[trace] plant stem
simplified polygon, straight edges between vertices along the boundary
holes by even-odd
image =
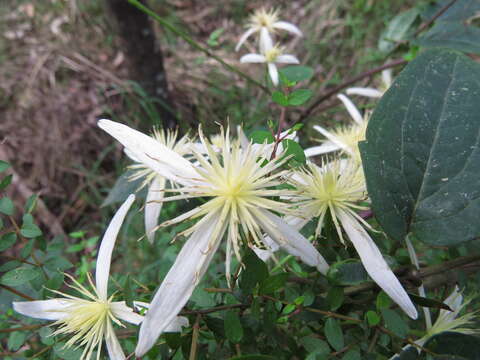
[[[197,314],[196,320],[193,326],[192,340],[191,345],[189,357],[189,360],[196,360],[197,354],[198,341],[199,333],[199,323],[201,318],[201,314]]]
[[[30,301],[34,301],[35,299],[15,289],[11,287],[6,285],[0,284],[0,288],[2,288],[23,298]]]

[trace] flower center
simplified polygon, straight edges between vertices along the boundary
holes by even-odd
[[[267,61],[267,62],[271,63],[275,62],[278,56],[282,54],[282,50],[277,46],[274,46],[274,47],[265,51],[265,57]]]
[[[256,27],[266,27],[271,33],[274,30],[273,25],[277,20],[278,18],[277,11],[273,10],[267,11],[266,9],[262,8],[254,13],[251,18],[251,24]]]

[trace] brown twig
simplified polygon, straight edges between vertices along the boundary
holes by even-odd
[[[457,0],[452,0],[452,1],[444,6],[427,21],[421,24],[417,30],[414,34],[414,37],[416,37],[423,31],[430,26],[433,22],[447,11]]]
[[[201,318],[201,314],[197,314],[196,320],[193,326],[192,338],[190,352],[189,356],[189,360],[195,360],[197,356],[198,339],[199,335],[199,330],[200,328],[199,323]]]
[[[2,288],[23,298],[30,301],[34,301],[35,299],[15,289],[11,287],[6,285],[0,284],[0,288]]]
[[[33,330],[49,325],[47,324],[37,324],[33,325],[29,325],[18,327],[4,329],[0,329],[0,333],[9,333],[17,331],[22,331]]]

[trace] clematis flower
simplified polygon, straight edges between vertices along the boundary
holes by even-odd
[[[288,22],[282,21],[278,21],[278,10],[272,10],[268,11],[264,7],[252,13],[248,25],[247,23],[248,30],[241,35],[240,39],[235,48],[235,51],[238,51],[244,42],[254,33],[260,32],[260,42],[259,40],[260,50],[265,49],[265,45],[273,42],[271,35],[278,30],[284,30],[292,33],[298,36],[304,36],[298,27]]]
[[[373,98],[381,98],[386,91],[388,90],[392,83],[392,73],[391,69],[387,69],[382,71],[381,76],[382,74],[382,84],[379,89],[368,87],[352,87],[345,90],[348,95],[358,95]]]
[[[305,149],[305,155],[308,157],[324,154],[336,151],[340,151],[349,156],[357,162],[361,164],[361,158],[358,146],[358,142],[365,140],[366,129],[368,124],[368,113],[363,117],[358,109],[349,98],[342,94],[339,94],[338,97],[345,106],[350,115],[354,121],[354,123],[350,125],[342,125],[332,130],[328,130],[316,124],[313,128],[327,138],[321,145]]]
[[[151,244],[154,239],[154,231],[158,224],[158,220],[163,204],[162,200],[166,189],[175,187],[175,182],[167,180],[165,177],[160,175],[136,158],[135,155],[126,149],[125,152],[136,164],[128,167],[136,172],[128,179],[132,181],[139,179],[144,179],[139,189],[148,186],[145,208],[145,215],[144,219],[146,235]],[[165,130],[159,129],[154,129],[152,138],[169,149],[184,157],[190,152],[191,145],[188,136],[184,136],[177,141],[178,131]]]
[[[247,54],[241,57],[240,62],[243,63],[266,63],[267,65],[269,74],[273,84],[277,87],[279,80],[278,70],[275,63],[299,64],[299,60],[293,55],[289,54],[283,54],[283,49],[277,46],[267,45],[262,54]]]
[[[337,158],[328,163],[324,162],[321,168],[312,163],[308,164],[306,169],[297,172],[297,178],[292,178],[291,182],[298,190],[297,204],[308,218],[319,217],[316,233],[319,237],[326,214],[330,214],[340,239],[344,243],[342,229],[354,246],[368,274],[411,318],[417,318],[417,312],[413,304],[397,278],[388,266],[378,248],[365,229],[371,227],[356,212],[365,208],[357,204],[361,201],[366,199],[366,188],[363,173],[361,166],[353,161],[340,160]]]
[[[299,256],[306,264],[317,267],[324,275],[328,269],[327,263],[309,241],[272,211],[282,214],[292,214],[291,206],[271,198],[284,194],[284,190],[275,190],[275,186],[280,184],[285,173],[279,169],[288,159],[271,161],[262,167],[263,162],[257,160],[265,154],[263,147],[254,147],[250,143],[245,150],[238,140],[231,142],[228,131],[221,134],[224,138],[222,149],[216,152],[200,131],[200,140],[207,151],[206,155],[192,150],[198,166],[194,166],[176,153],[165,147],[160,147],[147,136],[124,125],[107,120],[99,120],[99,126],[119,141],[138,158],[167,178],[172,178],[182,186],[177,190],[180,194],[163,199],[168,201],[200,197],[209,199],[207,202],[161,225],[166,226],[178,223],[188,219],[199,219],[194,225],[181,234],[190,236],[179,253],[175,262],[155,294],[141,327],[136,352],[136,356],[142,356],[154,345],[156,340],[180,311],[186,303],[205,272],[223,237],[226,237],[226,271],[228,280],[232,252],[240,259],[240,248],[244,243],[262,245],[263,234],[269,235],[274,242],[295,256]]]
[[[84,297],[79,297],[52,290],[63,297],[53,299],[12,303],[14,310],[23,315],[35,318],[56,321],[52,324],[58,327],[51,335],[68,335],[69,339],[64,347],[85,346],[80,359],[90,359],[95,349],[97,349],[96,359],[100,359],[102,343],[105,340],[110,359],[120,360],[125,358],[113,328],[113,323],[124,327],[120,320],[139,325],[144,317],[136,313],[122,301],[121,302],[113,301],[113,295],[108,298],[107,291],[112,251],[120,228],[129,209],[135,199],[134,195],[130,195],[117,212],[111,221],[102,240],[98,254],[95,277],[96,287],[88,275],[88,279],[92,290],[88,289],[72,277],[67,275],[73,283],[68,285]],[[185,319],[174,318],[166,331],[171,330],[175,331],[179,329],[179,324],[185,324]]]

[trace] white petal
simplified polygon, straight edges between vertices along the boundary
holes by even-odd
[[[306,157],[311,157],[336,151],[341,149],[339,146],[334,143],[330,141],[325,141],[324,143],[319,146],[316,146],[305,149],[304,152]]]
[[[359,110],[358,109],[349,98],[342,94],[338,94],[337,96],[342,102],[346,108],[352,118],[356,123],[360,125],[363,124],[363,118]]]
[[[128,157],[133,161],[139,163],[141,163],[141,160],[136,157],[135,156],[129,149],[125,148],[124,147],[124,152],[127,156]]]
[[[246,136],[241,126],[238,126],[237,128],[237,132],[238,138],[240,141],[241,146],[243,150],[246,150],[250,144],[251,142]]]
[[[280,63],[295,64],[299,64],[299,60],[294,55],[288,54],[278,55],[277,57],[275,61],[275,62]]]
[[[450,307],[454,311],[450,311],[442,309],[440,310],[437,321],[440,319],[444,319],[445,323],[451,322],[454,318],[455,319],[462,308],[463,296],[460,292],[458,286],[456,285],[453,291],[443,302]]]
[[[110,321],[108,321],[107,324],[107,332],[105,337],[105,341],[107,348],[110,360],[123,360],[126,358],[117,337],[114,332],[113,327]]]
[[[13,302],[13,307],[15,311],[23,315],[38,319],[53,320],[58,320],[64,317],[66,313],[60,310],[67,308],[72,302],[68,299],[54,299],[33,301],[17,302]]]
[[[205,272],[211,260],[219,245],[223,232],[215,238],[211,237],[215,227],[219,223],[220,219],[219,214],[212,214],[211,218],[196,230],[187,241],[178,255],[175,262],[171,268],[154,296],[148,311],[141,326],[139,334],[139,338],[135,352],[137,357],[141,357],[153,346],[160,335],[175,318],[189,299],[196,286]]]
[[[367,97],[378,98],[382,97],[383,93],[380,91],[374,88],[354,87],[346,89],[346,93],[349,95],[355,94],[356,95],[365,96]]]
[[[197,174],[192,164],[187,160],[151,137],[122,124],[108,120],[104,119],[98,121],[98,126],[117,140],[130,151],[133,156],[148,167],[170,180],[185,185],[192,185],[192,178],[196,178]]]
[[[303,36],[303,34],[300,29],[296,26],[288,22],[282,21],[276,21],[272,26],[277,29],[281,29],[293,33],[298,36]]]
[[[95,276],[98,294],[103,300],[107,299],[108,280],[111,261],[111,257],[118,233],[128,211],[135,199],[135,196],[131,193],[113,217],[104,235],[98,252]]]
[[[353,155],[352,150],[348,148],[348,146],[341,141],[334,135],[321,126],[316,125],[312,128],[319,132],[327,138],[331,142],[339,147],[339,149],[342,149],[348,153]]]
[[[165,192],[164,193],[166,180],[163,176],[156,176],[151,183],[149,187],[146,199],[145,210],[145,229],[148,240],[153,243],[155,237],[155,233],[154,231],[158,224],[158,220],[162,207],[163,203],[160,201],[163,199]]]
[[[186,327],[189,326],[189,322],[188,318],[182,316],[178,316],[174,318],[170,324],[168,324],[164,331],[165,332],[180,332],[182,331],[182,327]]]
[[[273,40],[269,33],[267,28],[266,27],[262,27],[260,31],[259,48],[261,53],[264,54],[269,50],[273,48]]]
[[[388,89],[391,85],[393,81],[392,80],[392,69],[390,68],[391,69],[386,69],[382,71],[381,75],[382,77],[382,81],[385,87],[385,89]]]
[[[276,65],[272,63],[268,63],[268,71],[271,78],[273,84],[276,86],[278,85],[278,73]]]
[[[265,221],[261,216],[257,220],[264,231],[281,247],[291,254],[298,257],[309,266],[315,266],[322,274],[326,274],[329,267],[325,260],[310,242],[293,227],[288,224],[279,217],[268,211],[264,210],[260,210],[261,214],[269,221]]]
[[[271,249],[261,249],[256,246],[252,246],[252,250],[254,251],[258,258],[265,262],[273,256],[274,251]]]
[[[143,316],[134,312],[132,308],[128,307],[124,301],[120,302],[115,302],[111,303],[112,313],[113,311],[114,316],[120,319],[135,325],[139,325],[143,320]]]
[[[391,299],[399,305],[405,313],[413,319],[416,319],[418,315],[416,309],[405,290],[384,259],[378,248],[366,231],[353,216],[340,210],[337,215],[344,229],[355,248],[367,272],[374,281],[389,295]]]
[[[247,54],[241,57],[240,60],[241,63],[265,63],[266,61],[266,60],[265,56],[259,54],[255,54],[251,53],[252,54]]]
[[[258,30],[257,28],[251,28],[242,34],[235,48],[235,51],[238,51],[243,44],[247,39],[247,38]]]

